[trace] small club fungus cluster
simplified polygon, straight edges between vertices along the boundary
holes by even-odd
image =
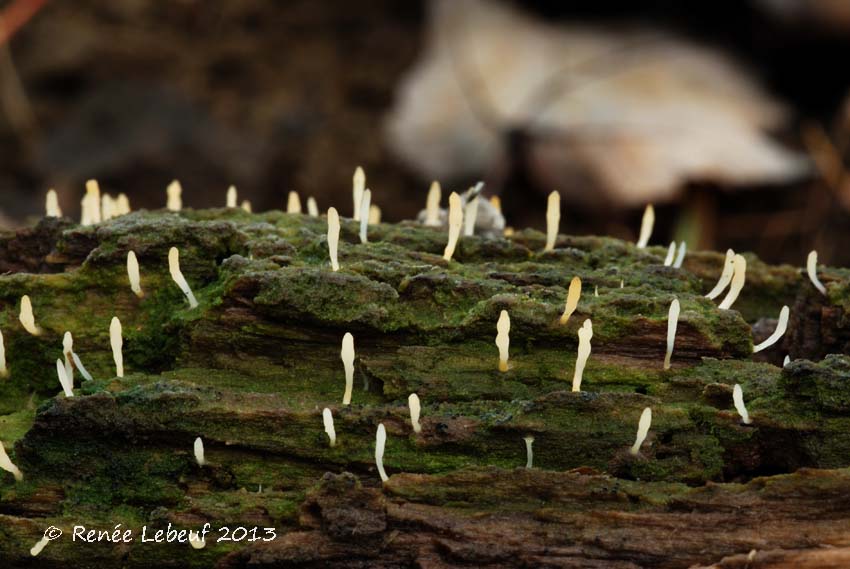
[[[498,367],[499,371],[504,372],[508,371],[509,346],[510,318],[506,310],[502,310],[497,323],[497,334],[495,342],[499,352],[499,362]]]
[[[735,254],[733,258],[733,275],[731,279],[728,293],[719,306],[720,309],[725,310],[730,309],[740,293],[745,283],[747,263],[745,258],[739,254]]]
[[[144,293],[141,288],[140,281],[140,270],[138,261],[135,252],[131,250],[128,252],[127,259],[127,269],[131,290],[139,298],[144,298]]]
[[[23,475],[19,468],[14,464],[8,456],[2,442],[0,442],[0,469],[10,473],[14,476],[15,480],[19,482],[23,480]]]
[[[79,357],[73,350],[73,338],[70,331],[66,331],[63,337],[63,352],[66,375],[71,385],[73,385],[74,375],[74,368],[78,369],[85,380],[91,381],[92,377],[83,365]]]
[[[354,347],[354,340],[351,333],[346,333],[342,339],[341,358],[344,364],[345,376],[345,390],[343,400],[343,405],[349,405],[351,401],[353,386],[355,352]]]
[[[643,411],[640,418],[635,442],[629,452],[634,456],[638,455],[641,447],[647,436],[651,426],[652,416],[651,408],[647,407]]]
[[[569,287],[564,311],[560,318],[560,324],[565,325],[570,317],[576,309],[581,293],[581,279],[577,276],[572,279]]]
[[[674,298],[670,306],[668,313],[667,345],[666,349],[666,353],[663,366],[666,371],[671,368],[671,359],[673,351],[680,310],[680,304],[678,299]]]
[[[203,441],[201,437],[197,437],[194,442],[193,450],[194,452],[194,456],[198,465],[201,467],[205,466],[207,462],[205,458],[205,454]]]
[[[190,308],[195,308],[199,305],[196,299],[180,269],[179,256],[179,250],[175,247],[171,247],[168,254],[169,270],[172,278],[186,297],[190,305]]]
[[[334,207],[329,207],[327,214],[327,238],[330,258],[332,269],[335,272],[339,270],[338,256],[338,247],[340,231],[340,222],[338,212]]]
[[[644,248],[647,246],[653,230],[655,218],[654,209],[651,204],[646,206],[642,219],[639,236],[636,246],[638,248]]]
[[[544,251],[553,251],[558,234],[560,217],[560,195],[556,190],[549,194],[547,202],[546,220],[547,224],[547,236]]]
[[[375,448],[375,459],[377,468],[382,481],[385,482],[389,479],[384,469],[383,462],[386,440],[386,431],[383,423],[380,423],[377,428]]]
[[[825,287],[818,277],[817,272],[817,251],[813,250],[808,255],[806,268],[809,279],[815,287],[821,294],[826,295],[827,291]]]
[[[733,388],[733,403],[735,408],[739,414],[744,424],[749,424],[752,423],[744,403],[742,389],[739,384],[735,384]]]
[[[182,187],[178,180],[173,180],[167,187],[166,191],[167,193],[167,201],[166,208],[171,211],[178,211],[182,210]]]
[[[419,398],[416,393],[412,393],[408,398],[409,409],[412,427],[415,433],[419,434],[422,429],[420,422],[421,407]]]
[[[782,307],[776,327],[774,331],[767,339],[755,346],[753,352],[757,353],[775,344],[784,334],[786,330],[790,314],[790,310],[787,305]]]
[[[590,341],[593,335],[591,319],[586,319],[581,327],[578,331],[579,342],[574,374],[572,385],[572,392],[579,392],[581,389],[581,385],[583,373],[586,363],[591,351],[591,346]]]
[[[36,325],[33,312],[32,304],[29,295],[23,295],[21,299],[19,318],[19,320],[26,331],[32,335],[37,336],[41,334],[41,329]]]
[[[441,189],[439,182],[433,181],[429,189],[426,201],[425,218],[424,224],[427,226],[441,226],[440,213]]]
[[[123,356],[122,349],[123,345],[122,328],[120,321],[117,317],[113,317],[111,321],[109,330],[110,344],[112,350],[113,358],[116,368],[116,377],[122,378],[124,375]]]
[[[329,443],[331,447],[334,447],[336,443],[336,436],[332,414],[330,408],[324,408],[322,413],[323,419],[324,429],[329,439]]]
[[[449,198],[448,227],[448,240],[443,257],[447,262],[452,259],[460,234],[463,222],[463,208],[461,198],[456,192],[452,192]]]

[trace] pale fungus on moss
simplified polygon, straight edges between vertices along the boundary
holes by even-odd
[[[752,423],[744,403],[742,389],[739,384],[735,384],[733,388],[733,403],[735,408],[739,414],[744,424],[749,424]]]
[[[376,225],[381,223],[382,216],[382,212],[379,206],[373,204],[369,206],[368,223],[370,225]]]
[[[327,239],[332,270],[335,272],[339,270],[338,257],[338,247],[340,231],[340,222],[338,212],[334,207],[329,207],[327,214]]]
[[[561,214],[560,199],[560,195],[557,191],[553,191],[549,194],[547,202],[546,219],[547,230],[544,251],[553,251],[557,239]]]
[[[581,293],[581,285],[582,287],[581,279],[576,275],[571,281],[568,291],[565,307],[564,311],[560,318],[560,324],[562,325],[566,324],[570,317],[576,309]]]
[[[50,541],[50,540],[45,534],[30,550],[30,555],[33,557],[37,557]]]
[[[685,241],[681,241],[679,245],[678,252],[672,266],[674,268],[681,268],[684,261],[687,249],[687,245]]]
[[[125,215],[131,213],[131,209],[129,199],[126,194],[120,192],[115,201],[115,215],[118,216]]]
[[[58,202],[58,196],[56,190],[52,188],[47,191],[45,202],[45,217],[62,217],[62,212]]]
[[[324,408],[322,413],[323,419],[324,429],[329,439],[329,443],[331,447],[334,447],[336,443],[336,435],[333,421],[333,417],[330,408]]]
[[[359,165],[355,171],[352,179],[353,201],[353,217],[354,221],[360,221],[362,199],[365,188],[366,179],[364,170]]]
[[[502,212],[500,196],[491,196],[489,200],[491,205],[492,205],[495,210],[500,213]]]
[[[308,214],[311,217],[319,217],[319,211],[317,203],[314,197],[310,196],[307,199],[306,205]]]
[[[651,408],[646,407],[640,416],[638,428],[635,442],[629,452],[634,456],[638,455],[641,447],[647,436],[651,426],[652,416]]]
[[[144,298],[144,293],[141,288],[140,281],[140,269],[136,254],[132,250],[128,252],[127,259],[127,269],[131,290],[139,298]]]
[[[707,298],[713,300],[717,298],[729,284],[732,279],[734,271],[734,260],[735,254],[732,248],[727,249],[722,271],[718,281],[714,288],[704,296]]]
[[[122,378],[124,375],[123,356],[122,349],[123,345],[122,328],[120,321],[117,317],[113,317],[110,324],[109,331],[111,349],[112,349],[113,358],[116,368],[116,377]]]
[[[654,207],[650,204],[646,206],[643,216],[640,229],[639,238],[636,244],[636,248],[645,248],[648,244],[653,230],[655,218]]]
[[[427,226],[441,226],[440,213],[441,189],[439,181],[433,181],[428,192],[426,202],[426,214],[424,224]]]
[[[415,393],[409,394],[408,400],[411,422],[412,427],[415,433],[420,433],[422,429],[420,422],[421,406],[419,396]]]
[[[777,325],[773,333],[765,340],[754,347],[753,352],[757,353],[775,344],[784,334],[786,330],[790,314],[790,308],[786,305],[781,309]]]
[[[289,191],[288,195],[287,206],[286,212],[290,214],[302,214],[302,209],[301,202],[299,194],[295,191]]]
[[[168,254],[169,270],[172,278],[186,297],[191,308],[197,307],[198,303],[196,299],[180,269],[179,256],[179,250],[175,247],[171,247]]]
[[[250,201],[251,200],[243,200],[240,207],[244,211],[248,213],[252,213],[252,205]]]
[[[674,298],[670,305],[668,313],[667,344],[663,368],[666,370],[670,369],[671,365],[671,359],[673,351],[680,310],[680,304],[678,299]]]
[[[477,193],[473,198],[466,203],[464,214],[464,236],[473,236],[478,213],[479,196]]]
[[[194,452],[194,456],[198,465],[201,467],[205,466],[207,462],[205,458],[205,454],[203,441],[201,437],[197,437],[194,442],[193,450]]]
[[[81,201],[81,225],[86,226],[101,222],[101,203],[99,183],[96,180],[92,179],[86,182],[86,193]]]
[[[72,356],[75,367],[78,369],[85,380],[90,381],[93,379],[92,377],[83,365],[79,357],[76,352],[72,352]]]
[[[237,189],[234,185],[230,185],[227,190],[226,195],[226,208],[236,208],[238,201],[238,194]]]
[[[508,371],[509,345],[510,319],[507,310],[502,310],[497,323],[497,334],[495,342],[499,352],[499,360],[498,367],[499,371],[504,372]]]
[[[21,299],[19,318],[19,320],[26,331],[32,335],[37,336],[41,334],[42,332],[41,328],[36,325],[33,312],[32,304],[29,295],[23,295]]]
[[[63,351],[65,371],[66,375],[70,380],[72,384],[74,379],[73,348],[73,338],[70,331],[66,331],[63,336]]]
[[[735,301],[740,293],[745,283],[747,263],[745,258],[741,254],[736,254],[733,259],[733,274],[728,292],[726,296],[719,306],[720,309],[729,309]]]
[[[345,375],[345,390],[343,400],[343,405],[349,405],[351,401],[353,386],[355,352],[353,335],[347,332],[342,339],[341,358],[344,365]]]
[[[371,190],[367,189],[362,193],[361,204],[361,210],[359,220],[359,235],[360,241],[364,244],[368,242],[369,211],[371,204]]]
[[[1,330],[0,332],[0,377],[5,378],[9,376],[9,372],[7,366],[5,351],[5,345],[3,335]]]
[[[579,342],[574,374],[572,385],[572,392],[579,392],[581,389],[581,384],[584,370],[591,351],[591,346],[590,342],[593,334],[591,319],[586,319],[581,327],[578,331]]]
[[[806,268],[809,279],[815,287],[821,294],[826,295],[827,291],[825,287],[818,277],[817,272],[817,250],[812,250],[808,255]]]
[[[449,198],[448,229],[448,240],[443,257],[447,262],[452,259],[460,234],[463,223],[463,211],[461,198],[456,192],[452,192]]]
[[[71,378],[68,377],[66,373],[65,367],[61,359],[56,359],[56,367],[58,379],[66,397],[73,397],[73,384]]]
[[[205,539],[200,532],[189,530],[188,535],[188,541],[191,547],[196,550],[199,550],[204,548],[206,544]]]
[[[104,193],[101,199],[101,209],[102,221],[107,221],[118,215],[117,214],[117,209],[114,200],[110,194]]]
[[[0,440],[0,469],[1,469],[12,474],[17,482],[23,481],[23,475],[21,471],[11,460],[6,452],[5,447]]]
[[[599,294],[598,285],[595,285],[594,290],[594,297],[599,297]]]
[[[664,266],[672,266],[675,257],[676,249],[676,245],[675,241],[672,241],[669,246],[664,262]]]
[[[534,436],[525,436],[524,439],[526,446],[527,456],[526,469],[531,469],[533,466],[533,454],[532,445],[534,441]]]
[[[783,368],[785,367],[791,362],[790,355],[786,355],[784,358],[782,366]]]
[[[167,187],[167,201],[166,208],[171,211],[180,211],[183,205],[182,200],[182,186],[178,180],[173,180]]]
[[[376,466],[380,475],[382,482],[388,481],[388,477],[384,469],[383,462],[386,440],[386,431],[383,423],[379,423],[376,434],[375,455]]]

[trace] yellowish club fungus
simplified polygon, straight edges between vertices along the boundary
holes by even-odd
[[[629,452],[636,457],[639,453],[641,447],[647,436],[651,426],[652,416],[651,408],[647,407],[643,411],[640,418],[635,442]]]
[[[533,466],[533,454],[532,445],[534,441],[534,436],[525,436],[524,439],[526,446],[527,455],[527,459],[526,468],[530,470]]]
[[[676,245],[675,241],[672,241],[669,246],[664,262],[664,266],[672,266],[675,257],[676,249]]]
[[[548,197],[546,214],[547,234],[544,251],[550,251],[554,249],[559,229],[559,223],[561,214],[560,207],[560,194],[556,191],[552,191]]]
[[[170,274],[173,280],[178,286],[186,297],[190,305],[190,308],[194,308],[198,306],[198,303],[186,280],[181,271],[179,261],[179,250],[175,247],[171,247],[168,256]]]
[[[807,273],[810,280],[817,290],[826,296],[827,291],[824,285],[819,279],[817,275],[817,251],[813,250],[808,254],[807,261]]]
[[[307,207],[308,215],[311,217],[319,217],[319,212],[317,203],[314,197],[309,196],[306,203]]]
[[[288,195],[287,208],[287,213],[294,214],[298,214],[302,213],[302,208],[300,198],[296,191],[289,191]]]
[[[476,194],[475,197],[466,204],[464,215],[464,236],[473,236],[478,213],[479,195]]]
[[[167,187],[167,201],[166,208],[171,211],[180,211],[182,208],[182,187],[179,181],[173,180]]]
[[[382,212],[379,206],[373,204],[369,206],[368,223],[370,225],[376,225],[381,223]]]
[[[201,536],[200,532],[189,530],[188,541],[192,548],[196,550],[199,550],[204,548],[206,544],[205,539]]]
[[[109,193],[103,193],[101,200],[101,209],[102,221],[107,221],[111,219],[117,215],[115,201]]]
[[[324,408],[322,413],[323,419],[324,429],[329,438],[330,446],[334,447],[336,443],[336,435],[334,427],[333,419],[331,411],[329,408]]]
[[[329,207],[327,214],[327,238],[332,271],[339,271],[338,256],[338,247],[340,231],[340,224],[338,212],[334,207]]]
[[[787,305],[782,307],[776,327],[773,333],[765,340],[754,347],[754,353],[757,353],[775,344],[784,334],[786,330],[790,314],[790,310]]]
[[[650,204],[646,206],[643,216],[638,240],[636,246],[638,248],[646,248],[652,233],[655,219],[654,209],[652,205]]]
[[[495,210],[500,213],[502,212],[500,196],[491,196],[489,200],[491,205],[492,205]]]
[[[743,424],[751,424],[751,420],[744,403],[742,389],[739,384],[735,384],[733,388],[733,403],[735,408],[741,417]]]
[[[10,473],[14,476],[15,480],[19,482],[23,480],[23,474],[17,466],[13,464],[7,454],[4,446],[2,442],[0,442],[0,469]]]
[[[73,385],[74,377],[73,350],[73,338],[70,331],[66,331],[63,336],[63,348],[64,364],[66,376]]]
[[[131,213],[131,209],[129,199],[126,194],[120,192],[115,202],[116,211],[116,215],[125,215]]]
[[[595,285],[594,291],[594,295],[595,297],[599,297],[598,285]]]
[[[620,284],[620,289],[624,289],[624,279],[621,279]]]
[[[50,541],[50,538],[45,535],[30,549],[30,553],[32,557],[37,557]]]
[[[447,261],[451,260],[457,244],[463,222],[463,210],[460,196],[456,192],[452,192],[449,198],[448,229],[448,242],[444,251],[443,258]]]
[[[35,323],[32,305],[29,295],[23,295],[21,299],[19,318],[20,321],[25,330],[32,335],[37,336],[42,333],[41,328],[36,325]]]
[[[354,221],[360,221],[362,199],[365,188],[366,179],[364,170],[359,165],[355,171],[352,179],[353,201],[353,217]]]
[[[685,241],[681,241],[679,245],[678,252],[675,260],[673,264],[673,268],[681,268],[687,251],[687,246]]]
[[[344,365],[346,385],[343,400],[343,405],[349,405],[352,397],[354,369],[355,352],[354,347],[354,340],[351,333],[346,333],[342,339],[341,358]]]
[[[238,201],[238,194],[237,189],[234,185],[230,185],[227,190],[226,195],[226,208],[236,208]]]
[[[82,216],[81,225],[89,225],[101,222],[102,218],[100,209],[101,205],[100,190],[98,182],[93,179],[86,182],[86,194],[81,202],[82,208]]]
[[[732,279],[734,271],[734,260],[735,254],[732,248],[726,250],[726,255],[722,271],[718,281],[715,286],[705,297],[712,300],[716,299],[730,283]]]
[[[45,206],[45,217],[62,217],[62,212],[58,202],[58,196],[56,190],[51,188],[48,191],[46,195]]]
[[[576,309],[581,293],[581,279],[576,275],[571,281],[569,288],[564,311],[560,318],[560,324],[562,325],[566,324],[572,314]]]
[[[195,458],[198,465],[202,467],[207,464],[205,457],[204,445],[201,437],[197,437],[194,442],[194,446],[193,449]]]
[[[0,377],[4,378],[9,376],[9,372],[7,367],[5,351],[5,345],[3,335],[1,330],[0,332]]]
[[[248,200],[243,200],[241,204],[241,209],[244,211],[248,213],[252,213],[252,205],[250,201]]]
[[[116,377],[122,378],[124,375],[123,356],[122,349],[123,344],[122,329],[120,321],[117,317],[113,317],[111,321],[109,329],[110,343],[116,368]]]
[[[731,281],[729,290],[726,296],[719,306],[720,309],[729,309],[735,301],[740,293],[745,283],[747,263],[745,258],[741,254],[736,254],[733,259],[733,276]]]
[[[56,359],[56,367],[58,379],[66,397],[73,397],[73,384],[71,378],[68,377],[65,370],[65,367],[61,359]]]
[[[515,233],[515,231],[513,227],[507,226],[503,231],[503,237],[508,238],[512,237]]]
[[[421,407],[419,397],[415,392],[409,395],[408,401],[412,427],[415,433],[420,433],[422,429],[421,427],[420,420]]]
[[[495,342],[499,352],[499,362],[498,367],[499,371],[504,372],[508,371],[509,345],[510,319],[507,310],[502,310],[497,323],[497,333]]]
[[[578,331],[578,336],[579,340],[578,351],[572,385],[572,392],[579,392],[581,389],[581,385],[583,373],[586,363],[591,351],[591,346],[590,341],[593,335],[591,319],[586,319],[581,327]]]
[[[361,209],[359,221],[359,235],[361,243],[368,243],[368,237],[369,211],[371,204],[371,191],[367,189],[362,193],[361,204]]]
[[[675,297],[669,308],[668,315],[667,345],[663,368],[666,370],[670,369],[671,361],[680,310],[680,303]]]
[[[383,462],[386,440],[386,431],[383,423],[380,423],[377,428],[375,450],[375,459],[377,468],[382,481],[385,482],[389,479],[384,469]]]
[[[428,226],[441,226],[440,213],[441,187],[438,181],[433,181],[428,192],[426,202],[426,213],[424,225]]]
[[[132,250],[128,252],[127,259],[127,269],[131,290],[139,298],[144,298],[144,293],[141,288],[140,281],[140,269],[136,254]]]

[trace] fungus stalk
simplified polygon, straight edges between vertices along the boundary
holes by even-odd
[[[201,437],[197,437],[194,442],[194,455],[197,463],[201,468],[207,464],[205,457],[204,445]]]
[[[319,212],[317,203],[314,197],[309,196],[306,203],[307,207],[308,215],[311,217],[319,217]]]
[[[338,212],[334,207],[329,207],[327,214],[327,238],[330,258],[332,269],[335,272],[339,270],[338,258],[338,246],[340,230],[340,224]]]
[[[553,251],[558,234],[560,217],[560,194],[556,191],[552,191],[548,196],[546,216],[547,230],[546,244],[543,251]]]
[[[169,265],[169,270],[172,278],[184,294],[188,300],[191,309],[198,306],[198,303],[186,280],[181,271],[179,261],[179,250],[175,247],[171,247],[168,257]]]
[[[167,187],[167,201],[166,208],[171,211],[180,211],[182,208],[182,187],[179,181],[173,180]]]
[[[533,454],[532,445],[534,441],[534,436],[525,436],[524,439],[526,446],[527,455],[527,459],[526,468],[530,470],[533,466]]]
[[[383,462],[386,440],[386,431],[383,423],[380,423],[377,428],[375,450],[375,456],[376,466],[380,475],[382,482],[388,481],[388,477],[384,469]]]
[[[343,405],[349,405],[351,401],[353,386],[355,353],[354,348],[354,341],[351,333],[346,333],[343,338],[342,342],[341,357],[344,365],[345,375],[345,390],[343,400]]]
[[[62,217],[62,212],[58,202],[58,196],[55,190],[51,188],[48,191],[46,195],[45,206],[45,217]]]
[[[592,328],[592,324],[590,319],[586,319],[581,327],[578,331],[579,344],[572,386],[572,392],[579,392],[581,389],[581,385],[583,373],[586,363],[591,351],[591,346],[590,341],[593,335]]]
[[[735,408],[741,417],[743,423],[746,424],[752,423],[744,403],[742,389],[739,384],[735,384],[733,391],[733,403]]]
[[[362,199],[365,189],[365,181],[366,183],[365,173],[359,165],[356,169],[352,179],[353,185],[353,217],[354,221],[360,221]]]
[[[127,269],[131,290],[139,298],[144,298],[144,293],[141,288],[140,283],[140,270],[138,261],[134,251],[129,251],[127,257]]]
[[[767,339],[755,346],[753,352],[757,353],[775,344],[784,334],[786,330],[790,314],[789,308],[787,305],[782,307],[776,327],[774,331]]]
[[[238,196],[236,186],[232,185],[228,187],[226,194],[226,208],[236,208],[238,201]]]
[[[705,297],[712,300],[716,299],[730,283],[732,279],[734,271],[734,260],[735,254],[732,248],[726,250],[726,255],[722,271],[718,281],[715,286]]]
[[[63,336],[63,348],[64,364],[66,376],[70,381],[72,385],[74,380],[73,347],[73,338],[70,331],[66,331]]]
[[[680,303],[675,297],[671,304],[668,313],[667,345],[663,368],[666,370],[670,369],[671,361],[680,310]]]
[[[823,295],[827,295],[826,289],[822,282],[819,279],[817,275],[817,251],[813,250],[808,254],[807,261],[807,273],[810,280],[817,290]]]
[[[640,418],[635,442],[629,452],[634,456],[638,455],[641,447],[647,436],[651,425],[652,415],[651,408],[647,407],[643,411]]]
[[[65,367],[61,359],[56,359],[56,367],[58,379],[66,397],[73,397],[73,385],[71,379],[67,376],[66,372]]]
[[[560,324],[562,325],[566,324],[571,315],[576,309],[581,293],[581,279],[577,276],[571,280],[569,288],[564,311],[560,318]]]
[[[733,259],[733,277],[732,277],[729,290],[726,296],[718,307],[725,310],[730,308],[737,298],[745,283],[746,275],[746,269],[747,265],[746,260],[742,255],[736,254]]]
[[[411,421],[412,427],[415,433],[420,433],[422,429],[420,422],[421,407],[419,398],[416,393],[412,393],[408,399]]]
[[[5,351],[5,345],[3,335],[1,330],[0,332],[0,377],[4,378],[9,376],[9,372],[7,367]]]
[[[23,481],[23,475],[19,468],[14,464],[12,462],[8,456],[1,440],[0,443],[0,469],[4,470],[12,474],[17,482]]]
[[[636,245],[637,248],[646,248],[652,233],[655,219],[654,209],[652,205],[650,204],[646,206],[643,216],[639,235],[639,239]]]
[[[677,252],[676,258],[673,264],[673,268],[681,268],[687,251],[687,246],[685,241],[681,241],[679,245],[678,254]]]
[[[287,213],[294,214],[298,214],[302,213],[302,208],[300,198],[296,191],[289,191],[288,195],[287,206]]]
[[[504,372],[508,371],[509,345],[510,319],[507,310],[502,310],[497,323],[497,334],[495,342],[499,352],[499,362],[498,367],[499,371]]]
[[[669,246],[664,262],[664,266],[672,266],[675,257],[676,249],[676,245],[675,241],[672,241]]]
[[[448,242],[445,249],[443,257],[446,261],[450,261],[454,253],[458,240],[463,222],[463,210],[460,196],[456,192],[452,192],[449,198],[448,229]]]
[[[429,189],[426,201],[426,213],[424,225],[428,226],[441,226],[440,215],[441,187],[438,181],[433,181]]]
[[[367,189],[362,193],[361,204],[361,209],[359,219],[360,224],[359,229],[359,235],[361,243],[367,243],[368,241],[369,210],[371,205],[371,191]]]
[[[464,215],[464,236],[473,236],[477,217],[479,200],[479,196],[477,195],[466,204]]]
[[[122,349],[123,344],[122,331],[122,327],[120,321],[117,317],[113,317],[111,321],[109,329],[110,343],[114,360],[116,367],[116,377],[122,378],[124,375],[123,356]]]
[[[32,335],[36,336],[40,335],[42,331],[35,323],[32,305],[29,295],[23,295],[21,299],[19,318],[20,321],[25,330]]]
[[[329,408],[324,408],[322,413],[323,417],[324,429],[329,438],[331,448],[334,447],[336,443],[336,435],[334,427],[333,419],[331,411]]]

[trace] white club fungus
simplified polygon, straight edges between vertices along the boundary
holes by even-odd
[[[713,300],[722,293],[731,281],[734,273],[734,252],[731,248],[727,249],[722,271],[718,281],[714,288],[709,293],[704,296],[707,298]]]
[[[544,251],[550,251],[554,249],[555,243],[558,235],[560,218],[561,214],[560,207],[560,194],[556,191],[552,191],[548,196],[546,213],[547,235]]]
[[[383,462],[386,440],[386,431],[383,423],[380,423],[377,428],[375,448],[375,459],[377,468],[382,481],[385,482],[389,479],[384,469]]]
[[[720,309],[729,309],[737,298],[745,283],[746,275],[746,269],[747,265],[746,260],[742,255],[736,254],[733,259],[733,276],[731,281],[729,290],[726,296],[719,306]]]
[[[111,321],[109,329],[110,343],[114,361],[116,368],[116,377],[122,378],[124,375],[123,356],[122,349],[123,344],[122,329],[120,321],[117,317],[113,317]]]
[[[807,273],[810,280],[818,291],[825,295],[827,294],[826,288],[817,276],[817,251],[813,250],[808,254],[807,261]]]
[[[595,285],[594,292],[594,297],[599,297],[598,285]]]
[[[197,464],[202,467],[207,464],[205,457],[204,445],[201,437],[197,437],[194,442],[194,454]]]
[[[307,207],[308,215],[311,217],[319,217],[319,212],[317,203],[314,197],[309,196],[306,203]]]
[[[334,427],[333,419],[331,411],[329,408],[324,408],[322,413],[323,419],[324,429],[329,438],[331,448],[334,447],[336,443],[336,435]]]
[[[581,293],[581,279],[577,276],[571,280],[564,311],[560,318],[560,324],[564,325],[576,309]]]
[[[783,361],[783,366],[782,364],[783,369],[785,367],[791,362],[790,355],[786,355]]]
[[[422,429],[420,422],[421,407],[419,398],[416,393],[411,393],[408,399],[412,427],[415,433],[420,433]]]
[[[37,557],[50,541],[50,538],[45,535],[30,549],[30,553],[32,557]]]
[[[638,455],[641,446],[645,440],[651,426],[652,415],[651,408],[647,407],[643,411],[640,418],[635,442],[629,451],[633,455]]]
[[[47,191],[45,205],[45,217],[62,217],[62,212],[58,202],[58,196],[56,191],[52,188]]]
[[[66,397],[73,397],[73,385],[71,379],[67,376],[64,365],[61,359],[56,359],[56,367],[58,379]]]
[[[361,204],[361,209],[359,221],[359,235],[361,243],[368,243],[368,236],[369,210],[371,203],[371,190],[367,189],[362,193]]]
[[[192,548],[198,550],[204,548],[206,544],[205,539],[200,532],[189,530],[188,541]]]
[[[12,474],[18,483],[23,479],[23,475],[19,468],[12,463],[5,450],[5,448],[2,442],[0,442],[0,469],[4,470]]]
[[[365,185],[366,181],[365,174],[362,167],[358,166],[355,171],[352,181],[353,183],[352,187],[353,191],[353,218],[355,222],[360,220],[362,197],[365,190]]]
[[[746,424],[752,423],[744,403],[742,389],[739,384],[735,384],[733,391],[733,403],[735,408],[741,417],[743,423]]]
[[[6,360],[5,349],[5,345],[3,335],[1,330],[0,332],[0,377],[8,377],[9,373],[7,366]]]
[[[182,187],[179,181],[173,180],[167,187],[167,201],[166,208],[171,211],[180,211],[182,208]]]
[[[664,262],[664,266],[672,266],[675,257],[676,249],[676,245],[675,241],[672,241],[669,246]]]
[[[424,225],[428,226],[441,226],[440,213],[441,189],[439,181],[433,181],[428,192],[426,202],[426,213]]]
[[[462,226],[463,220],[463,210],[460,196],[456,192],[452,192],[449,198],[448,229],[448,241],[443,256],[446,261],[450,261],[454,253],[458,240]]]
[[[302,213],[302,208],[299,194],[295,191],[289,191],[288,196],[287,204],[287,208],[286,212],[292,214],[298,214]]]
[[[591,346],[590,341],[593,335],[591,319],[586,319],[581,327],[578,331],[579,344],[572,386],[572,392],[580,392],[583,373],[586,363],[591,351]]]
[[[675,260],[673,264],[673,268],[681,268],[687,251],[687,246],[685,241],[681,241],[679,245],[678,252],[676,256]]]
[[[125,215],[131,213],[131,209],[129,199],[126,194],[120,192],[115,201],[115,206],[116,210],[115,215]]]
[[[373,204],[369,206],[368,219],[368,225],[376,225],[381,223],[382,212],[379,206]]]
[[[82,214],[81,225],[89,225],[101,222],[102,218],[100,209],[101,205],[100,190],[98,182],[93,179],[86,182],[86,193],[81,203],[82,207]]]
[[[788,306],[782,306],[776,328],[772,334],[765,340],[754,347],[754,353],[759,352],[769,347],[778,341],[784,334],[786,330],[790,314],[790,310]]]
[[[197,307],[198,303],[186,280],[181,271],[179,261],[179,250],[175,247],[171,247],[168,256],[170,274],[172,278],[187,298],[191,308]]]
[[[646,248],[652,233],[655,219],[654,209],[652,205],[647,205],[643,215],[641,225],[638,242],[636,243],[637,248]]]
[[[530,470],[533,466],[533,454],[532,445],[534,441],[534,436],[525,436],[524,439],[526,446],[527,455],[527,459],[526,468]]]
[[[346,385],[343,400],[343,405],[349,405],[351,400],[353,387],[354,367],[355,354],[353,337],[351,333],[346,333],[342,339],[341,358],[344,365]]]
[[[252,213],[252,205],[250,201],[251,200],[243,200],[241,204],[241,209],[246,212],[248,213]]]
[[[667,344],[666,353],[663,366],[665,370],[670,369],[671,361],[680,310],[680,303],[675,297],[669,308],[668,315]]]
[[[230,185],[227,190],[226,195],[226,208],[236,208],[238,201],[238,196],[237,189],[234,185]]]
[[[339,271],[338,256],[338,246],[340,230],[340,223],[338,213],[334,207],[329,207],[327,214],[327,223],[328,227],[327,232],[327,238],[332,271]]]
[[[41,329],[35,323],[32,305],[29,295],[23,295],[21,299],[19,318],[20,321],[25,330],[32,335],[36,336],[41,334]]]
[[[479,196],[477,195],[466,204],[464,214],[464,236],[473,236],[478,212]]]
[[[79,357],[76,352],[72,352],[72,356],[74,364],[81,374],[85,380],[90,381],[93,379],[92,377],[83,365]]]
[[[127,258],[127,269],[131,290],[139,298],[144,297],[144,293],[141,288],[140,281],[140,269],[137,257],[134,251],[129,251]]]
[[[495,342],[499,352],[499,362],[498,367],[499,371],[504,372],[508,371],[509,345],[510,319],[507,310],[502,310],[497,323],[497,334]]]
[[[73,384],[74,378],[73,349],[73,338],[70,331],[66,331],[63,336],[63,348],[64,364],[66,376],[69,379],[71,384]]]
[[[109,193],[103,193],[101,200],[101,213],[103,221],[107,221],[118,215],[117,214],[117,209],[115,203],[115,201]]]

